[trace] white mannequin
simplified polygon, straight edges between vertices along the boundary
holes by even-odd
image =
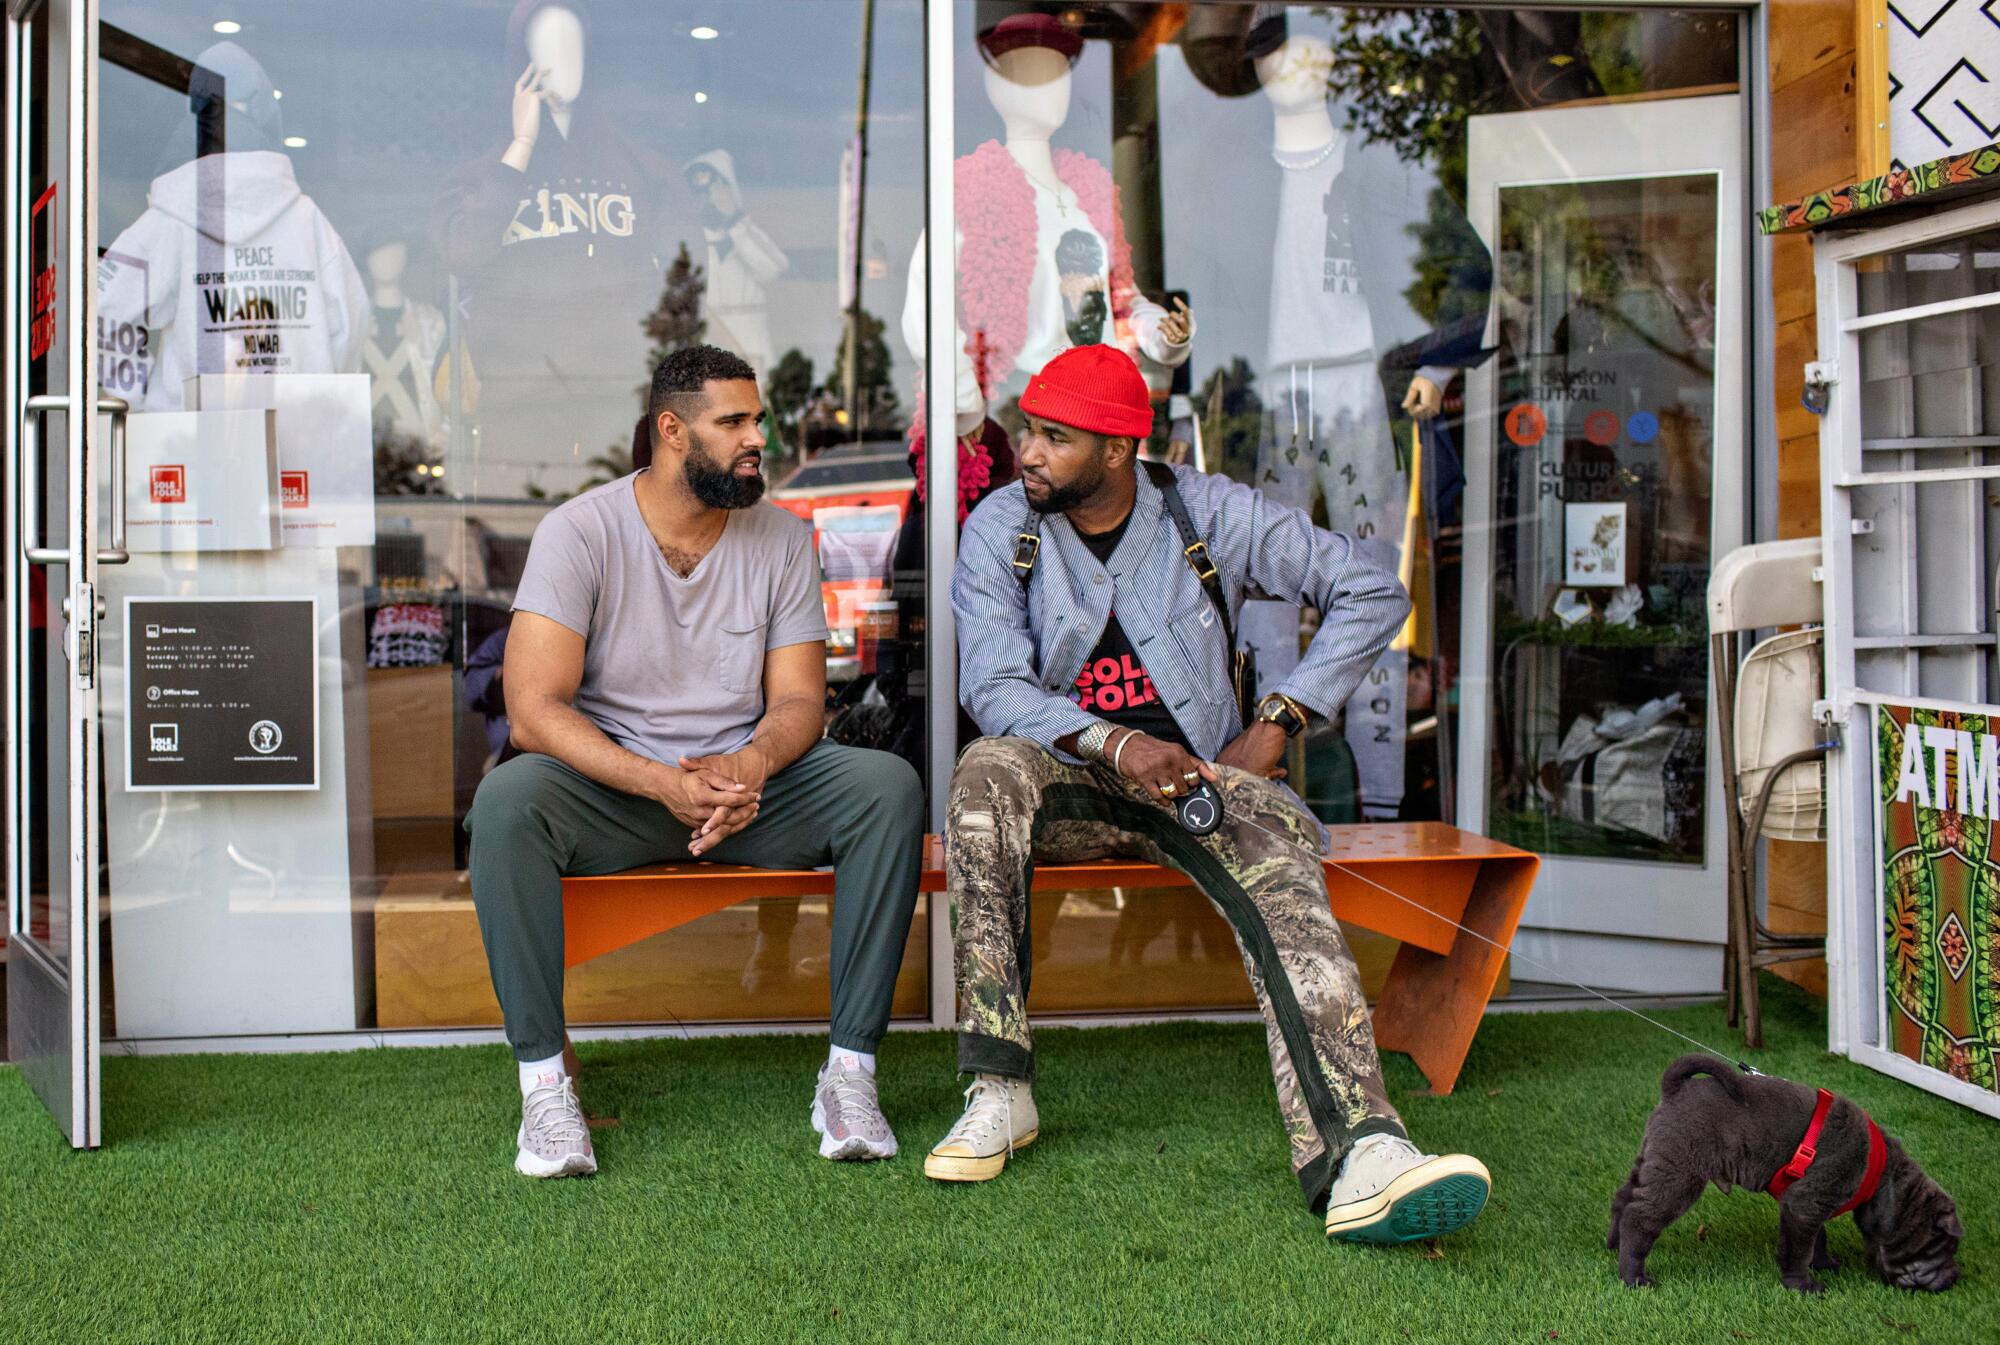
[[[1073,81],[1068,56],[1053,48],[1032,46],[1013,49],[993,57],[982,72],[985,92],[1004,129],[1004,147],[1038,191],[1067,203],[1063,209],[1076,210],[1072,195],[1058,177],[1051,145],[1052,136],[1068,119]],[[1134,302],[1131,319],[1142,350],[1159,364],[1178,365],[1186,360],[1194,332],[1194,319],[1184,310],[1171,314],[1141,297]],[[925,236],[920,233],[910,267],[903,323],[905,344],[921,364],[926,344],[925,303],[927,272]],[[987,410],[966,346],[966,333],[957,329],[957,372],[954,399],[956,433],[962,436],[978,430]],[[996,383],[1011,371],[991,371]]]
[[[1068,118],[1073,80],[1068,60],[1062,53],[1049,48],[1026,47],[1003,53],[983,69],[983,85],[989,101],[1003,122],[1006,149],[1032,181],[1054,191],[1059,185],[1050,140]]]
[[[525,172],[539,135],[542,111],[545,107],[559,134],[568,139],[575,100],[581,92],[585,66],[584,34],[580,18],[571,10],[553,6],[538,11],[530,21],[524,37],[531,61],[515,85],[512,108],[513,138],[501,160],[518,171]]]
[[[407,267],[408,255],[407,245],[399,240],[380,245],[367,254],[366,263],[372,285],[372,302],[375,307],[393,309],[402,307],[404,303],[401,281]]]
[[[370,333],[362,351],[362,367],[372,375],[372,414],[379,420],[385,418],[399,432],[423,436],[436,445],[442,430],[442,415],[429,377],[443,339],[444,317],[434,306],[408,298],[402,285],[409,257],[407,244],[399,240],[385,243],[367,253],[366,265],[372,287]],[[385,329],[384,309],[398,314],[393,327]]]
[[[1274,109],[1274,149],[1284,153],[1307,154],[1332,142],[1337,132],[1327,108],[1332,49],[1324,39],[1296,36],[1254,62],[1263,93]]]
[[[1305,300],[1301,272],[1311,275],[1316,293],[1323,263],[1315,243],[1309,256],[1297,254],[1305,239],[1282,233],[1284,219],[1296,220],[1301,206],[1315,205],[1350,169],[1356,146],[1336,125],[1327,107],[1334,52],[1324,38],[1295,34],[1253,63],[1273,115],[1272,150],[1283,172],[1278,211],[1281,233],[1277,251],[1280,268],[1273,277],[1271,345],[1263,387],[1279,400],[1271,441],[1260,454],[1259,484],[1270,496],[1305,509],[1322,494],[1330,523],[1397,562],[1410,481],[1396,466],[1363,285],[1389,283],[1391,278],[1353,275],[1353,287]],[[1408,650],[1388,649],[1346,706],[1345,732],[1356,759],[1364,817],[1396,817],[1405,791]],[[1259,679],[1267,688],[1280,682],[1298,661],[1299,611],[1291,602],[1255,600],[1245,603],[1238,628],[1259,654]],[[1402,405],[1407,414],[1426,420],[1438,413],[1449,371],[1425,369],[1412,378]],[[1359,352],[1315,346],[1314,323],[1358,337]],[[1342,266],[1354,267],[1351,232]],[[1330,252],[1324,262],[1331,277],[1336,258]]]
[[[1273,148],[1277,153],[1305,156],[1332,144],[1339,135],[1327,108],[1333,56],[1329,41],[1315,35],[1290,36],[1277,49],[1255,59],[1254,65],[1263,92],[1273,109]],[[1420,371],[1412,380],[1401,406],[1404,412],[1419,420],[1428,420],[1438,414],[1448,373]]]

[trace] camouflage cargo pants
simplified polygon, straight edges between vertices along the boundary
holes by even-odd
[[[948,891],[954,918],[960,1070],[1032,1079],[1036,1069],[1025,1006],[1031,977],[1029,910],[1033,865],[1126,855],[1179,869],[1194,879],[1232,926],[1264,1021],[1281,1115],[1289,1135],[1292,1164],[1309,1206],[1319,1210],[1351,1142],[1370,1133],[1406,1134],[1384,1090],[1370,1019],[1355,964],[1333,915],[1316,851],[1317,828],[1279,788],[1251,774],[1221,767],[1225,822],[1207,838],[1190,835],[1161,800],[1104,767],[1069,765],[1026,738],[987,738],[969,746],[953,774],[945,836]]]

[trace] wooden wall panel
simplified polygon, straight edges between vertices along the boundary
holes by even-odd
[[[1772,168],[1774,191],[1779,199],[1787,200],[1854,181],[1856,174],[1856,118],[1854,65],[1851,52],[1846,59],[1826,64],[1786,86],[1771,90]]]
[[[1836,62],[1853,60],[1855,44],[1855,11],[1851,0],[1773,0],[1769,7],[1771,67],[1769,84],[1774,90],[1794,83],[1801,77]]]
[[[1772,0],[1769,9],[1772,191],[1777,200],[1789,200],[1844,184],[1877,170],[1858,135],[1857,35],[1862,17],[1855,0]],[[1815,356],[1817,335],[1811,244],[1807,238],[1783,237],[1772,240],[1772,305],[1776,326],[1771,388],[1778,433],[1777,530],[1781,538],[1815,535],[1819,530],[1818,420],[1800,405],[1804,363]],[[1785,931],[1824,930],[1826,906],[1824,846],[1771,842],[1767,852],[1769,923]],[[1778,972],[1819,994],[1826,993],[1823,961],[1784,964]]]

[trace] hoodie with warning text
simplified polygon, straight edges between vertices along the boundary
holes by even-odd
[[[154,179],[145,213],[113,242],[98,262],[100,386],[142,410],[181,410],[184,379],[195,374],[262,373],[266,374],[359,372],[370,304],[362,280],[342,240],[315,203],[299,189],[290,159],[280,151],[252,150],[205,155]]]

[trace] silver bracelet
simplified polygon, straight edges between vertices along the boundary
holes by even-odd
[[[1104,760],[1104,747],[1115,727],[1108,722],[1099,720],[1078,734],[1076,755],[1085,760],[1101,764]]]
[[[1115,774],[1122,774],[1121,760],[1123,751],[1132,739],[1140,734],[1135,730],[1127,729],[1111,756],[1111,766]]]

